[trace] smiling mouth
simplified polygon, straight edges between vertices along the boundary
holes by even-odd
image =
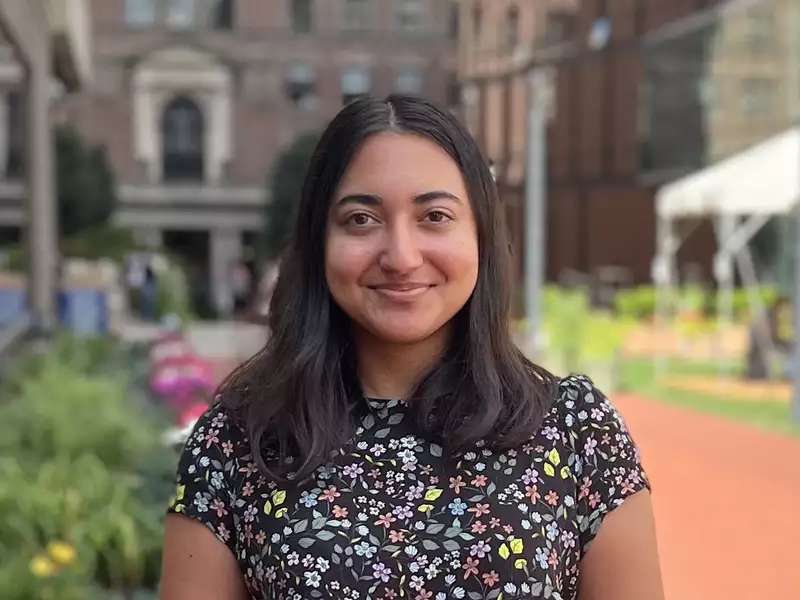
[[[412,283],[405,283],[401,284],[387,284],[368,286],[369,289],[376,292],[386,298],[396,300],[402,300],[413,299],[423,294],[430,289],[436,286],[432,284]]]

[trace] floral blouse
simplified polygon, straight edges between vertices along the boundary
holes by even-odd
[[[286,489],[260,475],[252,458],[246,434],[217,403],[201,418],[187,442],[179,464],[177,493],[169,508],[205,524],[234,553],[251,596],[256,599],[408,599],[412,600],[545,598],[576,599],[580,561],[606,515],[630,495],[649,486],[638,452],[619,413],[586,377],[574,375],[559,382],[557,398],[539,431],[519,448],[498,452],[480,443],[453,461],[444,461],[442,447],[417,436],[406,405],[399,401],[371,401],[352,441],[296,489]]]

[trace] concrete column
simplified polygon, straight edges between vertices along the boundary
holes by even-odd
[[[241,259],[242,253],[241,233],[238,229],[230,228],[220,228],[210,231],[210,255],[211,293],[215,308],[222,319],[230,317],[233,311],[234,303],[232,280],[235,264]]]
[[[0,178],[5,178],[9,151],[9,142],[10,134],[8,130],[8,93],[0,93]]]
[[[27,142],[26,173],[28,196],[27,209],[28,235],[27,239],[30,259],[29,297],[33,329],[46,333],[55,327],[57,317],[55,304],[57,256],[57,218],[53,162],[53,138],[49,115],[50,79],[49,71],[51,51],[49,39],[44,35],[29,60],[26,82],[28,107],[27,114]]]

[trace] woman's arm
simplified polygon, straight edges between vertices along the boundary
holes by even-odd
[[[177,514],[169,514],[166,519],[160,591],[160,600],[249,600],[249,595],[244,584],[243,577],[233,554],[206,526],[196,521]]]
[[[630,496],[618,507],[606,516],[596,536],[589,546],[581,562],[578,600],[664,600],[664,595],[658,557],[656,537],[650,492],[645,489]]]

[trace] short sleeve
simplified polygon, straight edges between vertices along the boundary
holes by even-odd
[[[561,393],[569,410],[566,415],[567,425],[577,458],[576,470],[578,489],[576,510],[579,528],[582,555],[597,534],[604,519],[608,514],[623,503],[626,498],[644,489],[650,489],[650,484],[642,464],[639,449],[632,437],[622,416],[608,398],[594,386],[588,377],[574,375],[561,382]]]
[[[181,453],[177,470],[175,495],[169,504],[167,512],[185,515],[200,522],[210,529],[218,539],[227,545],[236,556],[236,538],[233,506],[237,495],[240,466],[247,449],[247,440],[242,429],[231,422],[231,418],[217,402],[197,421]]]

